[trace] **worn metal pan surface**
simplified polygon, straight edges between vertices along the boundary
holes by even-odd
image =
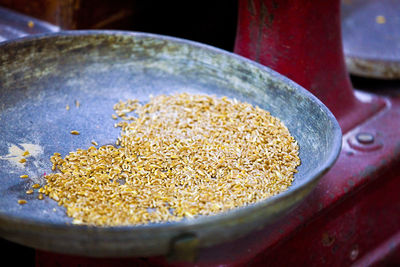
[[[337,122],[328,109],[310,93],[288,79],[265,67],[241,57],[209,46],[180,39],[141,33],[106,31],[75,31],[35,36],[2,43],[0,51],[0,236],[25,245],[44,250],[89,256],[108,257],[164,255],[170,251],[171,245],[182,236],[191,236],[198,248],[205,247],[236,239],[268,224],[286,213],[309,193],[323,174],[331,167],[338,155],[341,145],[341,132]],[[120,131],[113,127],[112,113],[114,104],[122,99],[135,98],[146,101],[150,95],[167,94],[181,91],[223,95],[252,103],[268,110],[283,121],[299,143],[301,163],[292,186],[285,192],[259,203],[213,216],[205,216],[179,222],[117,227],[100,227],[72,225],[63,208],[51,199],[37,200],[37,193],[28,196],[24,192],[36,183],[44,184],[43,173],[49,173],[51,165],[49,158],[55,151],[64,155],[79,148],[87,148],[93,138],[101,145],[113,143]],[[27,148],[31,153],[25,166],[18,162],[21,152]],[[28,199],[28,204],[20,206],[17,202],[21,198]],[[79,130],[81,134],[77,136],[70,135],[70,129]],[[21,174],[28,174],[30,178],[20,179]],[[78,109],[74,104],[75,100],[81,103]],[[67,104],[71,107],[68,112],[65,108]]]

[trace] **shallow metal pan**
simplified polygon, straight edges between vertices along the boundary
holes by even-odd
[[[102,257],[146,256],[167,254],[179,239],[190,237],[196,249],[231,241],[267,225],[288,212],[312,190],[322,175],[334,164],[341,147],[341,133],[339,125],[328,109],[310,93],[293,82],[268,68],[234,54],[195,42],[152,34],[110,31],[74,31],[42,35],[5,42],[0,45],[0,236],[21,244],[44,250],[79,255]],[[113,143],[119,133],[119,129],[114,128],[111,116],[113,104],[121,99],[134,98],[146,101],[150,95],[165,94],[181,91],[223,95],[252,103],[265,109],[282,120],[299,143],[301,163],[292,186],[285,192],[256,204],[212,216],[205,216],[173,223],[150,224],[138,226],[104,227],[72,225],[63,208],[51,199],[38,200],[37,195],[27,196],[24,192],[34,183],[44,183],[43,175],[51,169],[49,158],[55,151],[64,155],[79,148],[87,148],[93,138],[101,145]],[[17,162],[19,150],[29,148],[34,152],[24,168]],[[26,205],[16,204],[19,198],[29,199]],[[69,135],[71,129],[80,130],[80,136]],[[28,173],[29,180],[20,179],[19,175]],[[78,108],[73,105],[76,100],[82,105]],[[68,112],[65,108],[67,103],[71,108]]]

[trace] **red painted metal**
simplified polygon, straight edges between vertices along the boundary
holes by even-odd
[[[340,0],[319,1],[297,0],[240,0],[239,8],[238,26],[235,47],[235,52],[266,65],[290,78],[307,89],[320,99],[335,114],[344,132],[372,115],[378,107],[382,107],[382,102],[378,99],[374,99],[369,103],[365,103],[354,95],[345,65],[342,46],[340,22]]]
[[[384,256],[392,257],[399,253],[400,238],[399,234],[400,218],[400,179],[399,172],[400,142],[398,136],[400,132],[391,128],[393,121],[400,121],[400,103],[398,99],[390,103],[396,104],[396,110],[389,108],[382,111],[362,125],[345,135],[343,141],[343,150],[339,159],[335,166],[323,179],[314,192],[303,205],[292,214],[288,221],[296,220],[296,216],[306,218],[303,225],[297,224],[296,229],[292,229],[286,242],[281,235],[275,244],[251,261],[256,265],[260,263],[276,266],[280,263],[317,265],[326,264],[338,266],[345,266],[359,262],[377,263],[384,260]],[[370,150],[354,149],[349,144],[357,142],[354,137],[360,132],[369,132],[375,135],[375,144],[381,144],[379,148]],[[289,254],[288,251],[297,251]],[[374,147],[374,143],[369,146]]]

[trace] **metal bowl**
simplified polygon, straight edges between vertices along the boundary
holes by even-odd
[[[266,67],[234,54],[205,45],[185,40],[152,34],[114,31],[70,31],[24,38],[6,42],[0,44],[0,163],[0,236],[18,243],[43,250],[86,256],[109,257],[167,255],[178,241],[190,237],[191,243],[197,249],[235,240],[269,224],[288,212],[310,192],[324,173],[334,164],[341,147],[341,130],[333,115],[318,99],[295,83]],[[283,121],[299,144],[301,164],[298,168],[294,181],[287,191],[258,203],[211,216],[202,216],[177,222],[115,227],[99,227],[71,224],[72,219],[66,216],[64,208],[51,199],[37,200],[37,193],[26,196],[25,191],[35,183],[44,184],[43,174],[51,170],[49,158],[55,151],[64,155],[79,148],[87,148],[93,138],[101,145],[112,143],[118,136],[119,130],[114,128],[112,119],[113,105],[121,99],[134,98],[146,101],[150,95],[167,94],[181,91],[222,95],[251,103],[267,110]],[[17,160],[24,148],[32,152],[24,166]],[[80,130],[81,135],[72,137],[68,132],[72,129]],[[20,206],[17,202],[21,198],[28,199],[28,204]],[[20,179],[20,174],[29,174],[29,179]],[[76,100],[82,104],[78,109],[74,104]],[[68,112],[65,108],[67,103],[71,108]]]

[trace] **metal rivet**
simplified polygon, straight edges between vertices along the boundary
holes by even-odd
[[[362,144],[370,144],[374,142],[374,138],[373,134],[369,133],[358,133],[356,136],[357,141],[361,143]]]

